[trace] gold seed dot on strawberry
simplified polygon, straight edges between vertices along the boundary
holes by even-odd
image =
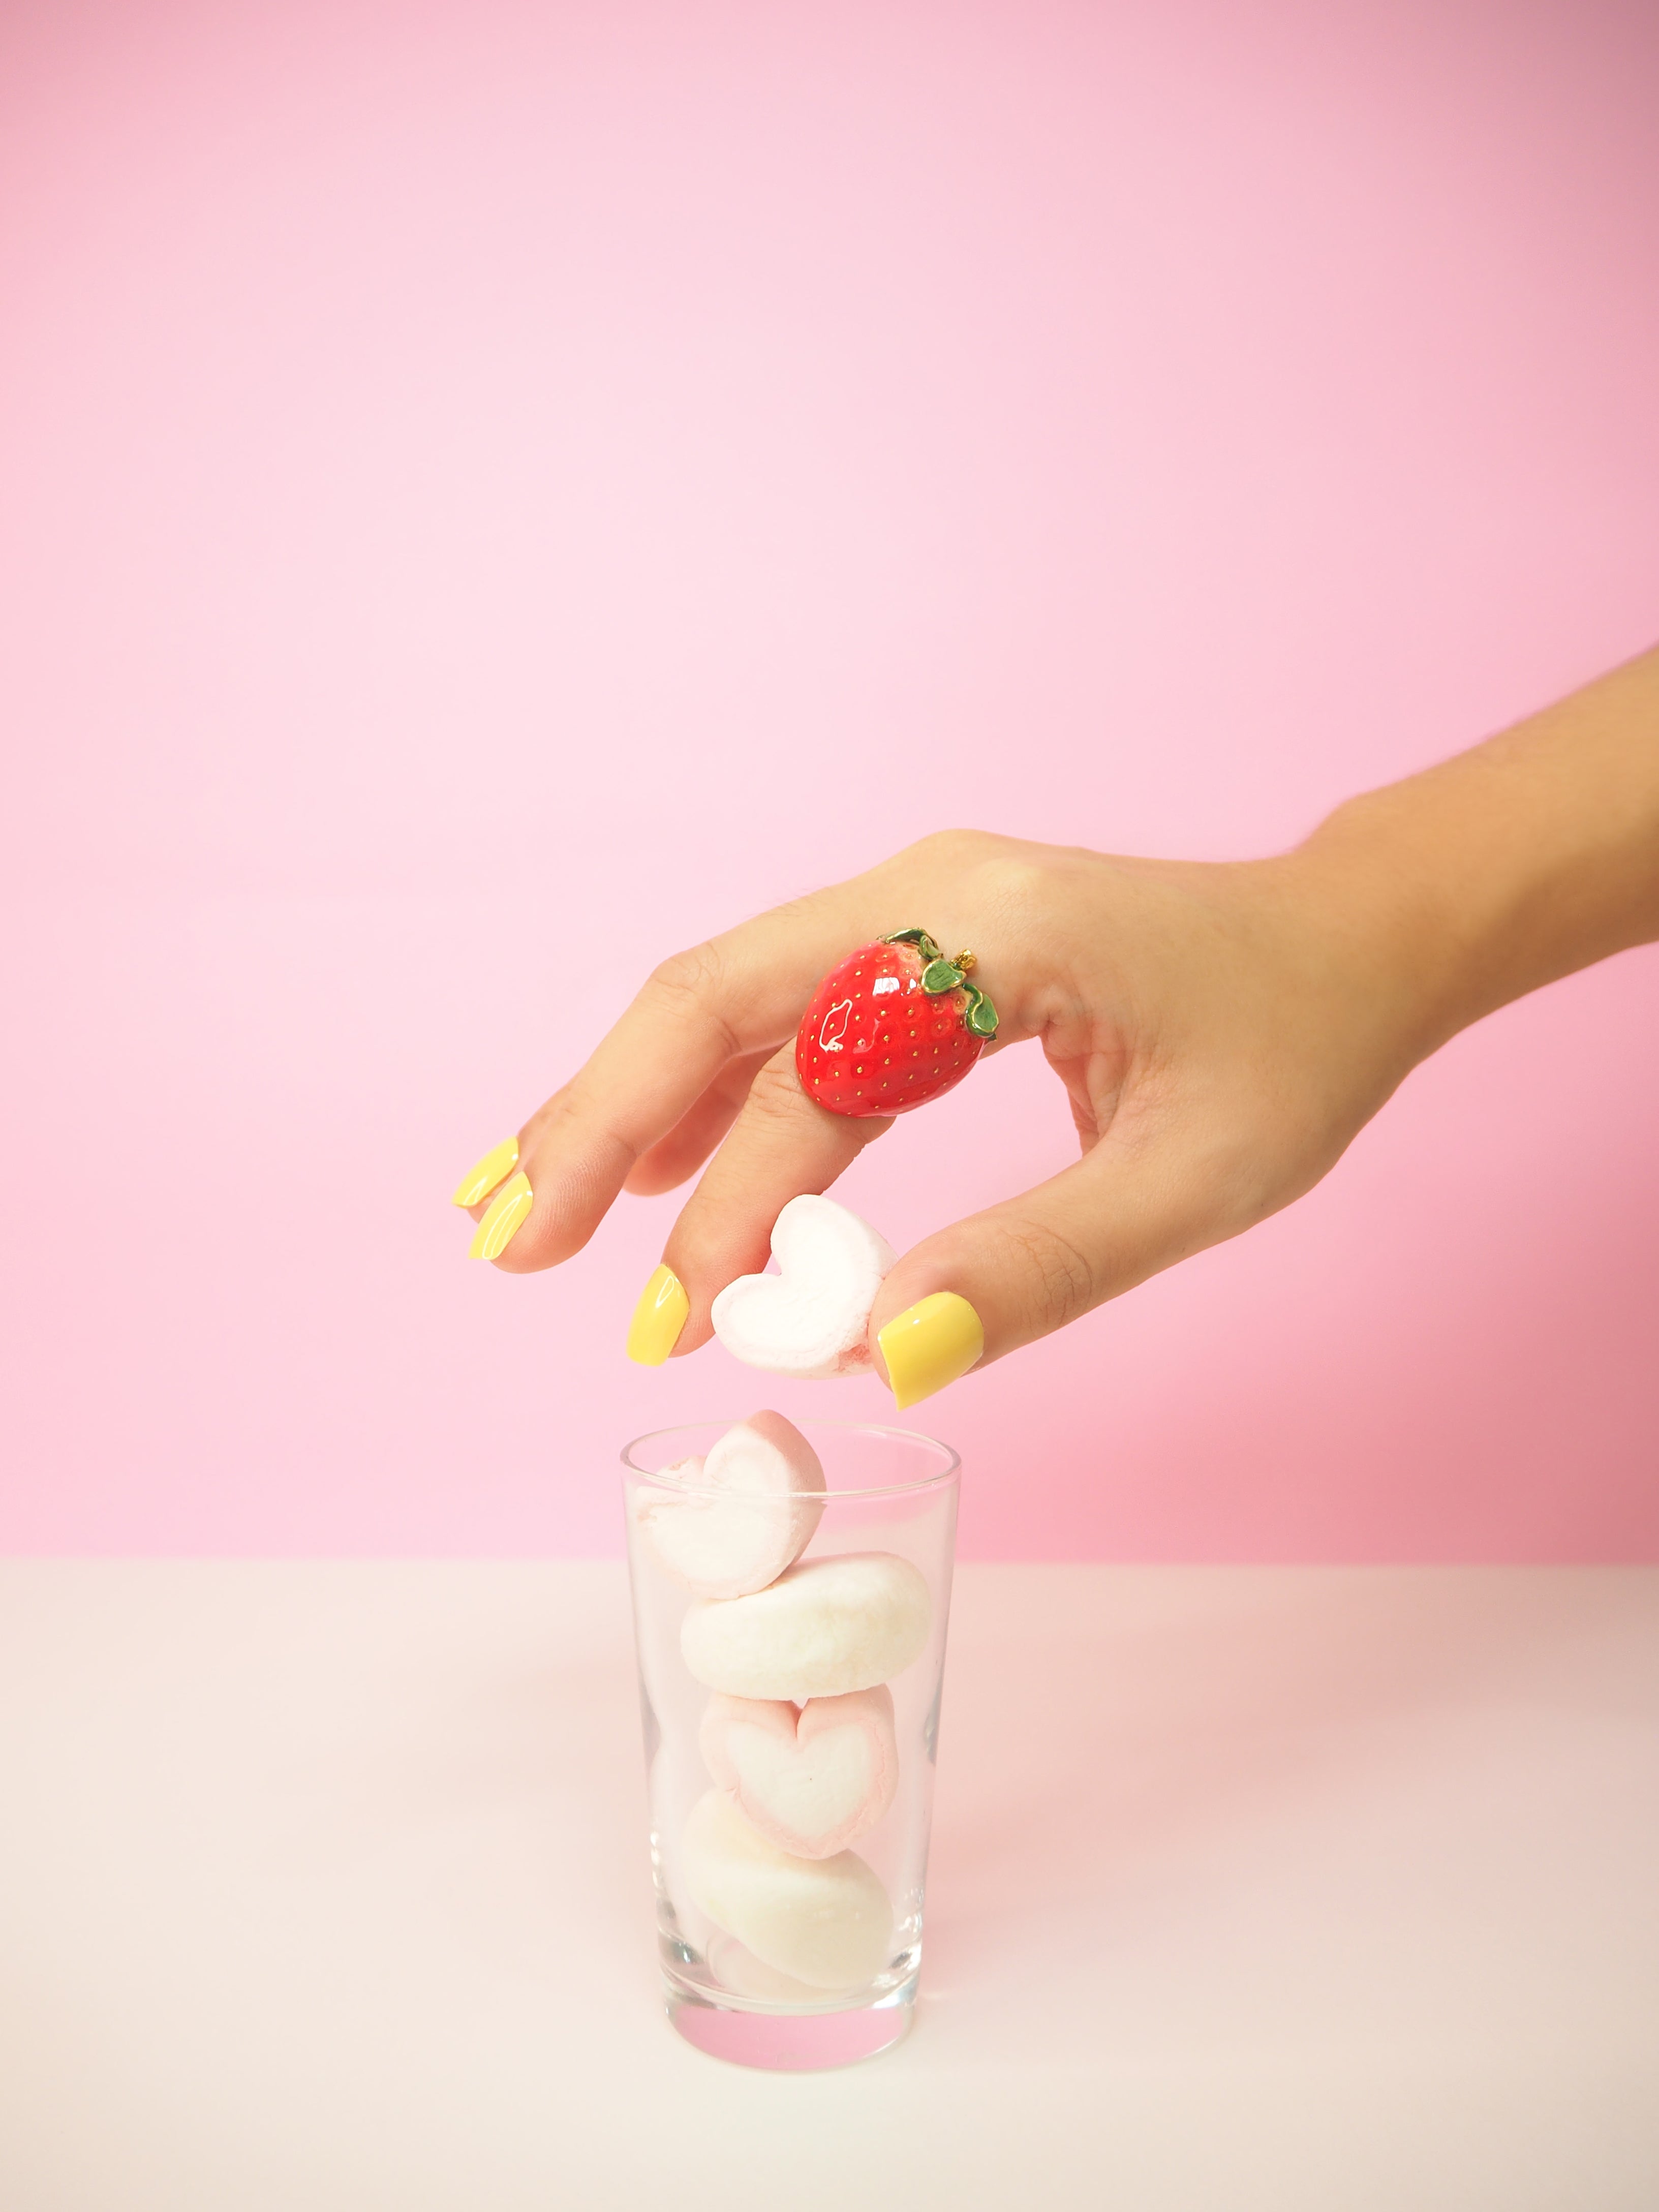
[[[946,961],[927,933],[911,928],[855,950],[823,980],[803,1015],[796,1041],[796,1066],[805,1091],[827,1109],[853,1117],[907,1112],[956,1085],[969,1071],[996,1029],[995,1012],[977,986],[963,981],[973,964],[969,955]],[[891,1079],[878,1071],[891,1067],[896,1054],[901,1060],[929,1062],[908,1067],[902,1097],[893,1097]]]

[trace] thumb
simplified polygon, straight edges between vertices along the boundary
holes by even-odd
[[[1222,1196],[1229,1180],[1217,1166],[1165,1141],[1115,1142],[1109,1132],[1082,1160],[1024,1194],[995,1206],[928,1237],[904,1255],[886,1277],[872,1312],[869,1344],[878,1372],[886,1376],[899,1410],[933,1395],[972,1369],[1047,1334],[1181,1259],[1242,1229],[1264,1209],[1240,1211]]]

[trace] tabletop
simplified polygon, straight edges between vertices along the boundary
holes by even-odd
[[[726,2066],[682,2045],[665,2022],[656,1983],[638,1714],[623,1570],[598,1564],[11,1564],[0,1566],[0,2200],[12,2212],[518,2212],[521,2206],[839,2209],[850,2202],[1158,2212],[1650,2212],[1659,2201],[1659,1570],[972,1566],[959,1571],[947,1669],[922,1991],[915,2033],[893,2052],[842,2073],[773,2077]]]

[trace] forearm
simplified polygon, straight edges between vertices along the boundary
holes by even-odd
[[[1297,854],[1294,864],[1357,932],[1386,945],[1385,961],[1396,976],[1411,1058],[1419,1058],[1465,1025],[1528,991],[1628,947],[1659,938],[1659,649],[1626,665],[1466,754],[1339,808]]]

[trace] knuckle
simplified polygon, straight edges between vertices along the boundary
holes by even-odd
[[[757,1070],[750,1084],[745,1109],[751,1117],[770,1123],[798,1120],[804,1098],[791,1052],[769,1060]]]
[[[649,986],[659,994],[672,998],[700,1001],[720,980],[724,967],[717,947],[709,942],[674,953],[656,965],[648,979]]]
[[[1050,1332],[1073,1320],[1099,1301],[1095,1265],[1084,1248],[1060,1231],[1047,1224],[1028,1220],[1011,1226],[1007,1232],[1011,1255],[1027,1289],[1030,1318],[1038,1334]]]
[[[952,827],[929,832],[908,849],[910,855],[954,870],[981,864],[1003,842],[995,834],[964,827]]]
[[[681,1017],[693,1017],[716,1024],[725,1037],[728,1055],[735,1054],[741,1047],[726,1009],[730,970],[719,946],[711,941],[675,953],[659,963],[647,979],[647,992],[662,1006]]]
[[[1048,887],[1048,872],[1039,861],[1003,854],[986,860],[979,872],[979,893],[989,908],[1002,918],[1027,915],[1041,904]]]

